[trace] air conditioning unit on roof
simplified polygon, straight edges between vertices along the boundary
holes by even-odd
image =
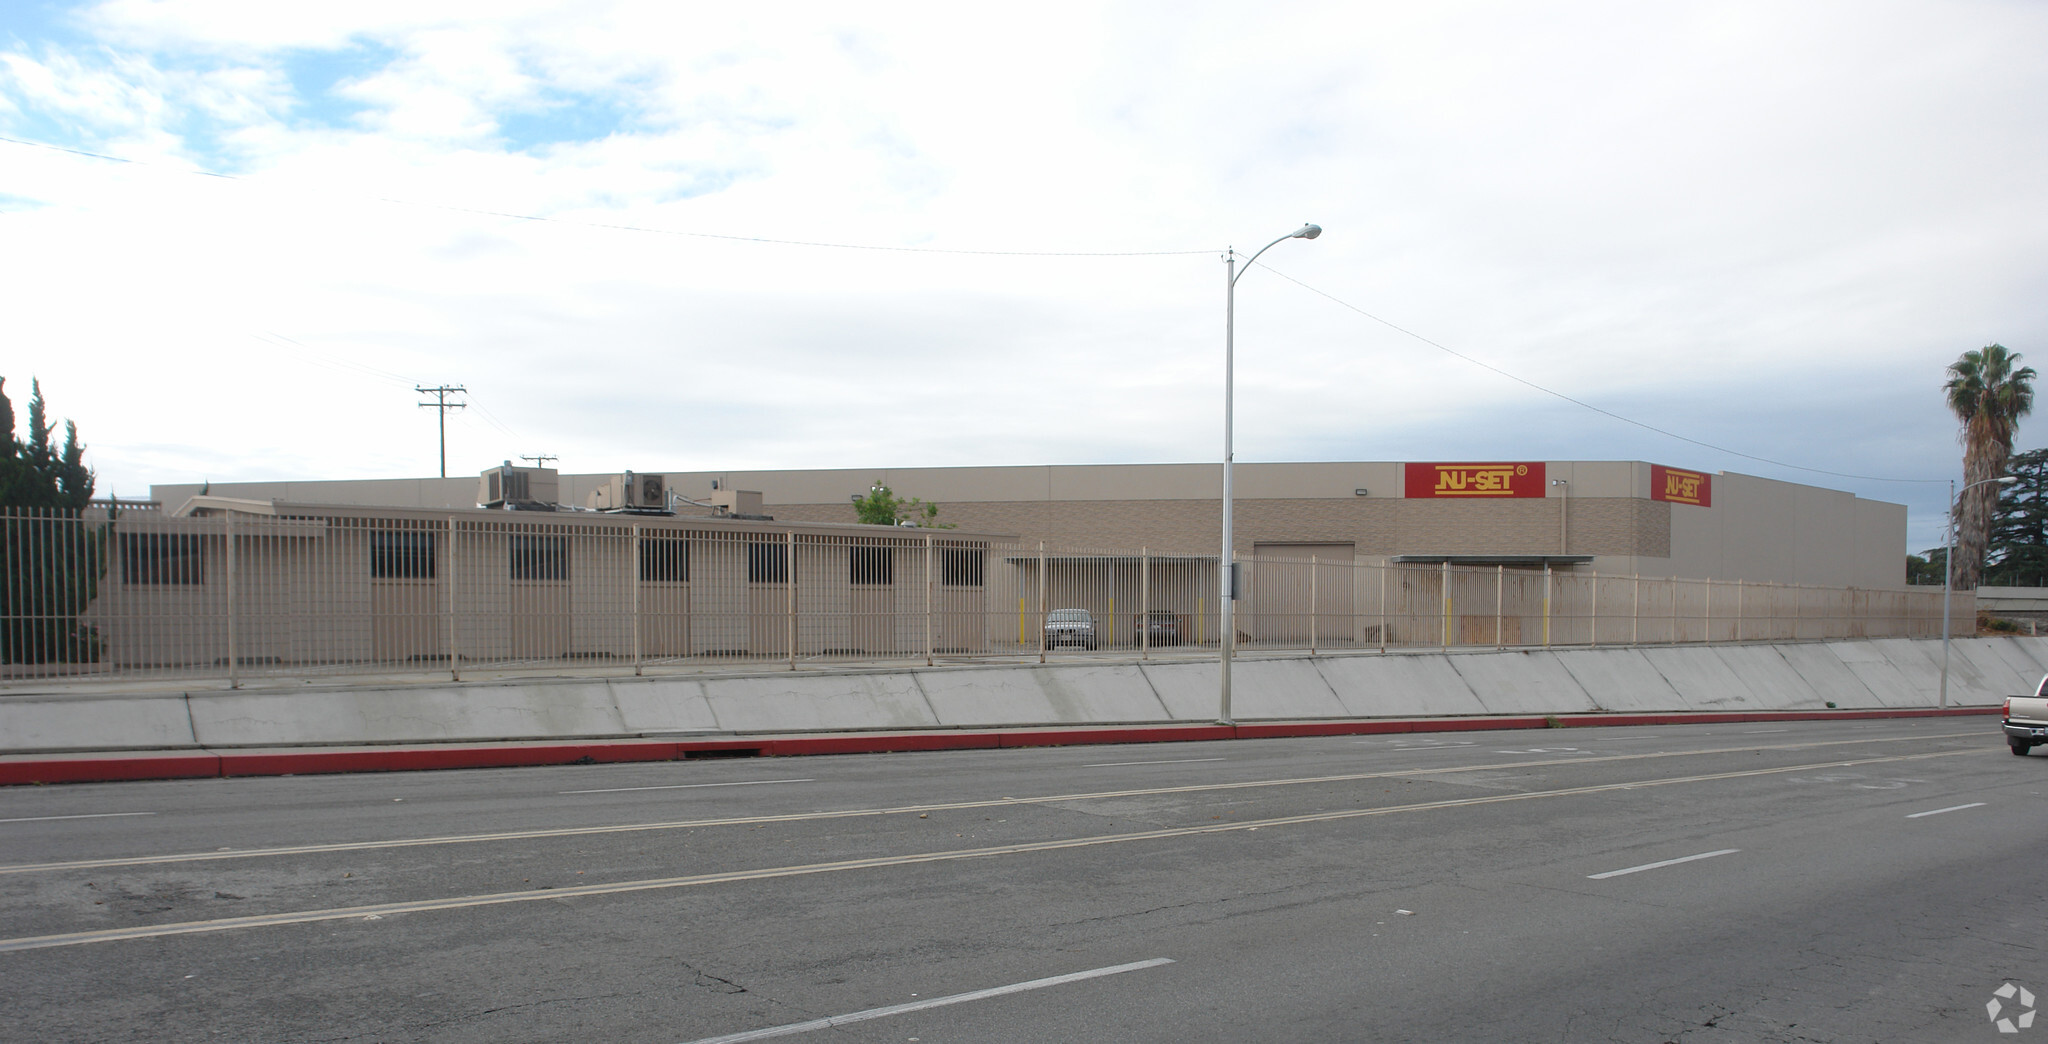
[[[628,471],[590,492],[588,499],[588,507],[602,511],[640,513],[670,513],[665,474],[645,474]]]
[[[508,460],[503,465],[485,470],[480,476],[478,499],[479,505],[490,508],[546,506],[551,509],[556,504],[559,493],[559,478],[556,469],[520,467],[511,466]]]
[[[626,493],[626,506],[642,510],[666,510],[668,506],[665,476],[660,474],[639,474],[629,471],[624,474],[624,486]]]

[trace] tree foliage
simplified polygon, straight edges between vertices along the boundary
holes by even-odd
[[[16,416],[11,402],[5,394],[4,378],[0,378],[0,433],[4,433],[4,442],[0,442],[0,506],[76,510],[86,507],[94,490],[95,476],[83,463],[84,444],[79,440],[75,422],[65,422],[66,439],[61,449],[53,446],[45,401],[38,382],[32,382],[32,394],[29,404],[29,431],[26,438],[16,436]]]
[[[52,428],[39,384],[32,383],[27,437],[16,435],[14,410],[0,378],[0,503],[0,524],[5,526],[4,559],[0,566],[0,661],[18,663],[77,662],[96,660],[100,644],[92,627],[78,620],[91,602],[106,571],[107,525],[87,523],[82,516],[93,494],[94,474],[83,464],[83,448],[74,422],[66,422],[66,437],[61,449],[51,443]]]
[[[2020,365],[2021,355],[1995,343],[1979,350],[1967,351],[1947,368],[1948,379],[1944,386],[1948,406],[1963,425],[1959,436],[1964,448],[1964,490],[1958,510],[1954,587],[1966,590],[1976,588],[1986,557],[1992,518],[1998,495],[1994,481],[2003,474],[2019,420],[2032,411],[2034,369]]]
[[[950,524],[936,522],[939,507],[916,498],[902,499],[878,479],[872,485],[866,496],[854,502],[858,520],[863,524],[897,526],[907,523],[923,528],[955,528]]]
[[[1946,548],[1932,548],[1923,555],[1907,554],[1907,584],[1912,585],[1924,585],[1941,586],[1945,580],[1943,573],[1946,559]]]
[[[1996,512],[1991,529],[1983,582],[2003,586],[2048,586],[2048,448],[2017,454],[2010,458],[2005,472],[2019,481],[1999,489]]]

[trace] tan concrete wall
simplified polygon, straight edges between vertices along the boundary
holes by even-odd
[[[1905,508],[1823,488],[1732,473],[1714,475],[1711,508],[1650,500],[1651,465],[1632,461],[1551,461],[1543,498],[1480,501],[1404,500],[1399,462],[1243,463],[1235,471],[1237,551],[1265,542],[1353,543],[1359,555],[1592,555],[1588,572],[1873,588],[1903,587]],[[939,520],[970,531],[1015,534],[1029,546],[1041,541],[1060,550],[1214,554],[1220,525],[1220,468],[1213,463],[667,473],[670,488],[699,501],[721,488],[759,490],[767,513],[784,522],[855,522],[851,500],[877,481],[940,506]],[[475,477],[354,482],[217,483],[213,495],[317,503],[436,507],[468,506],[475,500]],[[581,506],[588,493],[616,475],[560,475],[562,502]],[[157,486],[152,495],[173,510],[199,488],[194,486]]]
[[[1859,499],[1847,493],[1735,473],[1714,475],[1712,507],[1668,505],[1672,515],[1672,550],[1667,561],[1641,563],[1642,572],[1691,577],[1893,589],[1904,585],[1903,535],[1906,522],[1905,506]]]
[[[1559,515],[1563,499],[1463,502],[1353,497],[1349,499],[1271,499],[1242,501],[1236,505],[1234,538],[1239,552],[1249,552],[1256,543],[1352,543],[1362,555],[1429,554],[1580,554],[1663,558],[1669,555],[1668,503],[1625,499],[1571,500],[1567,549],[1560,549]],[[1219,500],[1151,500],[943,503],[939,519],[975,531],[1016,533],[1030,545],[1040,540],[1062,550],[1136,551],[1140,545],[1161,554],[1215,554],[1220,532]],[[776,518],[812,522],[853,522],[852,504],[776,504]]]

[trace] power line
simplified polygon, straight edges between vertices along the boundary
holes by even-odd
[[[415,385],[417,380],[358,362],[329,356],[310,346],[289,337],[273,332],[250,335],[255,338],[266,343],[287,345],[303,352],[314,362],[401,385]]]
[[[1938,484],[1948,480],[1886,477],[1851,474],[1794,464],[1752,454],[1689,437],[1612,411],[1536,383],[1509,371],[1453,349],[1439,342],[1366,311],[1331,294],[1292,277],[1265,263],[1259,264],[1275,275],[1362,316],[1468,363],[1487,370],[1532,389],[1617,421],[1696,446],[1778,467],[1841,478],[1892,483]]]
[[[1056,258],[1187,256],[1214,253],[1213,249],[1142,251],[1045,251],[937,248],[798,240],[657,228],[617,223],[569,220],[545,216],[377,196],[361,197],[384,203],[506,219],[619,231],[740,242],[849,250],[969,256],[1052,257]],[[176,170],[195,175],[233,181],[251,180],[243,176],[190,167],[178,167],[1,135],[0,142],[137,166]]]
[[[486,420],[504,434],[523,441],[525,436],[505,422],[489,409],[485,403],[475,400],[470,400],[469,404],[474,406]]]
[[[415,386],[415,391],[424,394],[435,394],[438,399],[434,402],[420,402],[419,407],[436,407],[440,433],[440,477],[446,479],[445,426],[447,410],[464,408],[465,403],[448,401],[447,396],[451,394],[466,394],[465,387],[441,385],[434,387]]]
[[[931,248],[784,239],[666,229],[616,223],[565,220],[543,216],[377,196],[363,197],[384,203],[515,220],[672,236],[820,248],[971,256],[1096,257],[1184,256],[1214,252],[1210,250],[1135,251],[1037,251]],[[1860,475],[1790,463],[1699,440],[1605,409],[1461,352],[1383,318],[1278,270],[1269,264],[1261,265],[1277,276],[1364,317],[1461,360],[1548,395],[1619,422],[1695,446],[1781,468],[1841,478],[1889,483],[1938,484],[1944,480]],[[232,181],[249,180],[241,176],[191,167],[170,168],[166,165],[31,140],[0,136],[0,142],[130,165],[181,170],[186,173]],[[437,402],[419,405],[439,407],[441,420],[442,474],[445,478],[445,411],[466,405],[446,402],[446,394],[465,391],[461,387],[416,388],[416,392],[440,394]],[[405,380],[370,367],[335,362],[386,379]],[[485,418],[508,434],[518,434],[485,409]],[[311,352],[311,348],[274,334],[270,335]]]

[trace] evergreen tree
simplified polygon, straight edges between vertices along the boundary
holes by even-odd
[[[78,621],[96,595],[107,564],[108,525],[87,523],[82,516],[92,494],[96,477],[83,461],[84,448],[74,423],[66,422],[66,440],[60,449],[51,444],[52,427],[38,382],[32,382],[27,438],[16,435],[16,415],[0,378],[0,473],[0,525],[5,527],[0,562],[0,663],[84,662],[97,660],[100,642],[93,628]]]
[[[38,383],[32,381],[28,438],[16,436],[16,415],[4,389],[5,379],[0,376],[0,507],[53,509],[76,511],[86,507],[94,491],[95,475],[83,462],[84,445],[79,439],[75,422],[66,421],[66,440],[60,450],[52,446],[46,404]]]
[[[1923,555],[1907,554],[1907,584],[1912,585],[1922,585],[1941,586],[1944,582],[1944,572],[1946,560],[1946,548],[1937,547],[1929,550]]]
[[[2004,586],[2048,586],[2048,448],[2013,455],[2007,463],[2006,474],[2020,481],[2000,489],[1987,554],[1986,583]]]

